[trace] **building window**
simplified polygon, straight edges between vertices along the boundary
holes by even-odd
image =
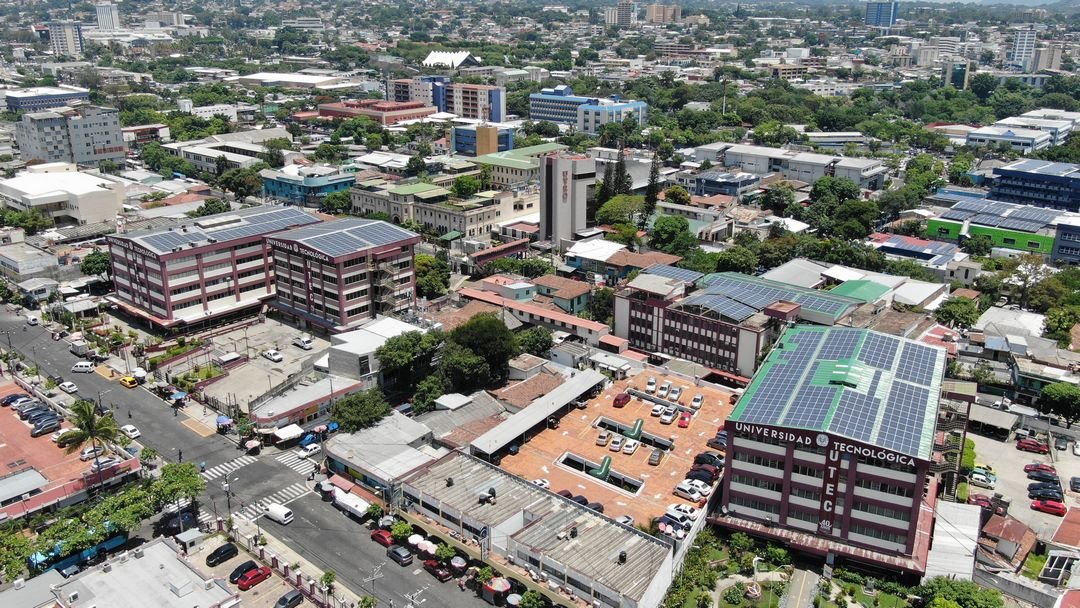
[[[1031,249],[1038,249],[1040,246],[1039,242],[1029,241],[1027,243],[1027,247]]]
[[[1017,241],[1013,238],[1009,238],[1005,237],[1007,238],[1003,238],[1003,243],[1006,245],[1015,245]]]

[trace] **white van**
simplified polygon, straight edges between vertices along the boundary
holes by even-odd
[[[95,371],[96,367],[94,363],[87,361],[81,361],[74,364],[71,369],[71,373],[91,373]]]
[[[313,342],[311,336],[307,334],[303,334],[293,339],[293,344],[298,347],[305,350],[311,350],[313,347]]]
[[[265,515],[270,519],[282,525],[287,525],[293,521],[293,515],[292,511],[283,505],[279,504],[272,504],[266,507]]]
[[[27,315],[26,319],[26,323],[31,326],[39,325],[40,321],[38,317],[33,315]]]

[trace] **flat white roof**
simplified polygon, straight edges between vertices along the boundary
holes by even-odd
[[[115,182],[101,176],[78,172],[59,172],[57,173],[28,173],[0,182],[0,186],[9,191],[25,196],[36,197],[56,192],[64,192],[76,195],[80,195],[108,190],[107,185]]]
[[[313,75],[293,73],[260,72],[244,76],[237,77],[236,79],[251,80],[255,79],[265,81],[276,81],[315,85],[339,80],[339,78],[333,76]]]
[[[962,580],[972,580],[981,520],[981,507],[975,505],[961,504],[944,501],[939,501],[935,509],[936,514],[932,546],[928,555],[926,570],[923,581],[939,576],[944,576]]]
[[[595,239],[593,240],[576,242],[567,250],[567,254],[594,260],[605,261],[619,251],[625,249],[625,246],[614,242],[602,239]]]

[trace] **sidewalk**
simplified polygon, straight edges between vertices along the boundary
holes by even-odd
[[[361,596],[346,587],[339,581],[334,583],[333,593],[329,598],[319,582],[324,573],[298,553],[260,528],[255,522],[240,518],[234,518],[234,528],[229,535],[235,542],[249,551],[253,556],[267,565],[294,587],[298,589],[315,605],[330,608],[347,608],[359,605]],[[258,544],[257,536],[260,531],[266,542],[263,546]],[[380,601],[380,605],[392,605],[388,602]]]

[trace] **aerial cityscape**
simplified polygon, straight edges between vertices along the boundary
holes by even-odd
[[[0,608],[1080,608],[1080,380],[1080,4],[894,0],[703,2],[356,1],[8,0],[0,9],[0,464]]]

